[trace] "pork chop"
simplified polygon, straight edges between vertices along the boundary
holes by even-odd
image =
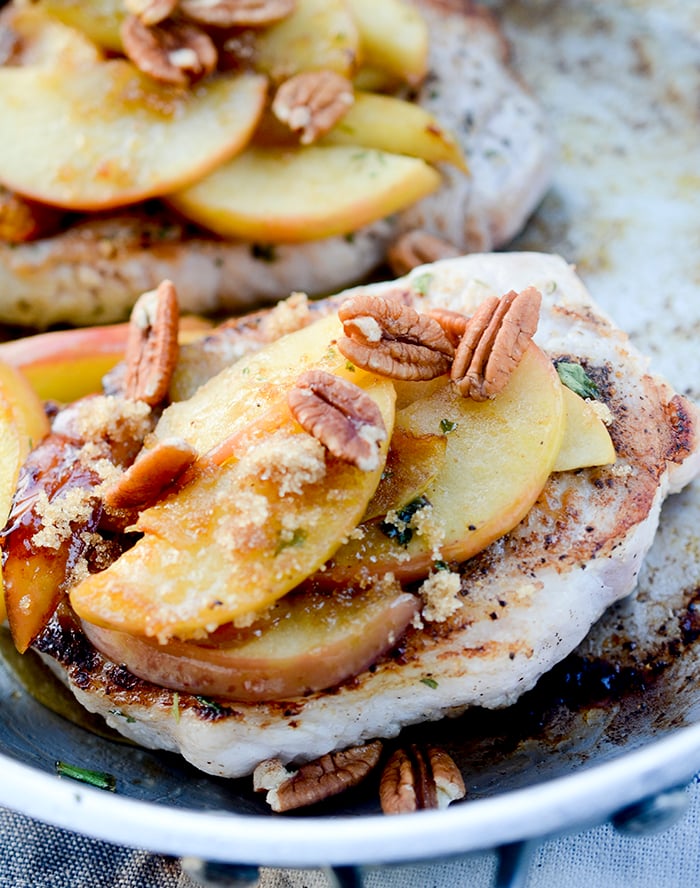
[[[503,245],[517,233],[542,198],[549,181],[552,165],[552,143],[542,110],[509,64],[508,46],[494,17],[469,0],[418,0],[430,31],[430,72],[416,98],[457,134],[471,170],[471,176],[443,165],[444,184],[434,195],[392,218],[373,223],[349,237],[341,236],[295,244],[267,245],[225,241],[191,229],[166,210],[148,213],[143,207],[81,220],[61,233],[23,244],[0,243],[0,321],[42,328],[64,322],[80,325],[111,322],[126,317],[137,296],[167,278],[175,282],[183,310],[192,312],[247,311],[255,304],[283,299],[294,289],[314,295],[330,293],[362,280],[383,261],[391,243],[405,230],[419,228],[448,239],[461,251],[487,251]]]
[[[510,705],[576,646],[609,604],[631,592],[658,525],[661,506],[667,495],[678,491],[700,473],[698,414],[694,405],[649,371],[647,361],[594,303],[571,267],[560,257],[539,254],[471,255],[416,269],[403,280],[415,306],[423,311],[440,306],[469,314],[487,295],[536,286],[544,298],[536,341],[552,360],[566,359],[581,363],[613,417],[610,429],[617,455],[614,465],[553,474],[528,516],[514,530],[459,567],[463,606],[444,621],[410,627],[396,649],[365,672],[329,691],[272,703],[214,703],[154,686],[133,676],[124,667],[106,660],[91,647],[71,614],[60,609],[35,646],[86,708],[103,716],[111,726],[143,746],[180,752],[190,763],[211,774],[233,777],[248,774],[261,761],[272,757],[295,763],[372,738],[394,736],[405,726],[456,714],[472,706],[495,708]],[[364,289],[381,294],[395,285],[377,284]]]

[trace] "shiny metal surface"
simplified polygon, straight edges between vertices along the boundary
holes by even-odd
[[[372,786],[308,816],[272,817],[245,781],[220,781],[195,772],[180,760],[100,737],[49,712],[28,695],[10,667],[0,667],[0,804],[90,835],[166,853],[247,864],[321,866],[427,860],[518,842],[602,822],[657,793],[688,781],[700,767],[700,491],[697,484],[665,505],[660,532],[634,595],[607,614],[578,652],[512,709],[496,713],[474,711],[458,719],[412,729],[411,737],[443,743],[462,766],[468,789],[467,800],[446,810],[396,818],[380,817]],[[513,42],[516,62],[547,107],[560,145],[558,169],[551,191],[515,247],[559,252],[576,264],[595,297],[681,391],[700,398],[700,176],[700,11],[694,3],[629,0],[615,4],[580,0],[497,2]],[[54,776],[56,759],[112,773],[117,777],[117,793],[104,793]]]

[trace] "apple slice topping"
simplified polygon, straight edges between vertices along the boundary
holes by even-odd
[[[391,571],[402,580],[415,580],[428,574],[435,560],[464,561],[518,524],[531,508],[554,466],[563,437],[565,419],[562,386],[549,358],[535,344],[530,345],[499,397],[480,402],[461,396],[453,384],[447,383],[426,397],[419,399],[397,413],[397,425],[418,435],[442,433],[446,440],[446,453],[433,481],[426,487],[420,507],[409,515],[389,515],[383,524],[363,524],[361,537],[351,540],[338,550],[317,580],[325,584],[344,583],[371,567],[372,577]],[[397,532],[386,533],[392,520]]]
[[[0,181],[17,192],[52,205],[71,209],[98,210],[127,204],[183,188],[228,159],[247,144],[264,106],[266,79],[258,74],[224,75],[208,79],[193,90],[180,90],[159,85],[124,60],[110,60],[82,68],[0,67],[0,118],[16,138],[0,141]],[[36,151],[49,138],[51,151]]]
[[[155,434],[181,438],[203,455],[175,490],[160,503],[142,512],[134,528],[145,535],[109,568],[84,580],[71,591],[71,602],[77,614],[92,623],[165,640],[200,636],[223,624],[264,610],[320,568],[361,519],[381,477],[393,427],[395,392],[390,381],[350,367],[333,345],[340,326],[335,316],[280,339],[255,356],[223,371],[188,401],[166,409]],[[369,413],[333,394],[319,407],[322,425],[341,438],[347,430],[328,407],[340,404],[347,412],[358,436],[370,441],[376,459],[361,464],[342,452],[325,450],[325,437],[314,428],[308,433],[293,415],[287,401],[304,371],[331,375],[369,401],[384,430],[367,430]]]
[[[288,151],[251,146],[228,163],[217,167],[212,173],[168,198],[168,202],[183,215],[224,237],[238,237],[267,243],[296,242],[348,233],[410,205],[435,190],[441,182],[440,174],[422,159],[348,145],[314,145]]]
[[[161,686],[189,693],[251,702],[286,699],[331,687],[361,672],[395,645],[419,610],[419,598],[403,591],[397,583],[386,582],[362,591],[336,590],[331,595],[317,590],[290,594],[279,601],[247,630],[224,626],[201,643],[173,640],[162,646],[154,639],[99,627],[83,621],[84,631],[96,648],[113,661],[123,664],[134,674]]]

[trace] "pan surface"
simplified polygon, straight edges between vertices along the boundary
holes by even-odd
[[[459,718],[413,728],[406,735],[444,745],[463,768],[469,799],[446,810],[399,818],[379,817],[375,786],[361,789],[307,815],[273,818],[245,781],[223,781],[198,773],[174,756],[148,751],[99,735],[42,707],[27,691],[5,630],[0,632],[0,803],[56,824],[106,839],[163,852],[261,864],[311,866],[330,864],[408,861],[458,853],[602,821],[627,804],[690,778],[700,767],[700,487],[696,484],[665,504],[659,533],[634,594],[607,613],[579,649],[514,706],[498,712],[472,710]],[[495,2],[513,44],[515,63],[547,109],[559,146],[557,172],[549,194],[514,248],[558,252],[575,264],[595,298],[681,392],[700,400],[700,174],[700,12],[694,3],[629,0],[615,4],[580,0]],[[54,776],[57,759],[111,773],[117,777],[117,793],[100,792]]]

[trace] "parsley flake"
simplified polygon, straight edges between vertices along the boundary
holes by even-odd
[[[597,398],[600,394],[599,390],[593,381],[588,375],[581,365],[566,361],[557,361],[555,366],[561,382],[576,394],[583,398]]]
[[[457,422],[450,420],[446,418],[440,419],[440,429],[443,434],[448,434],[454,431],[457,427]]]
[[[379,523],[379,528],[383,534],[403,547],[407,547],[413,536],[413,529],[410,525],[413,516],[421,509],[430,504],[429,500],[424,496],[420,496],[407,504],[396,512],[396,521],[383,521]]]
[[[414,290],[421,295],[425,296],[429,290],[433,275],[427,272],[419,275],[410,282]]]
[[[421,683],[433,689],[438,689],[438,682],[434,679],[430,677],[425,677],[420,679]]]

